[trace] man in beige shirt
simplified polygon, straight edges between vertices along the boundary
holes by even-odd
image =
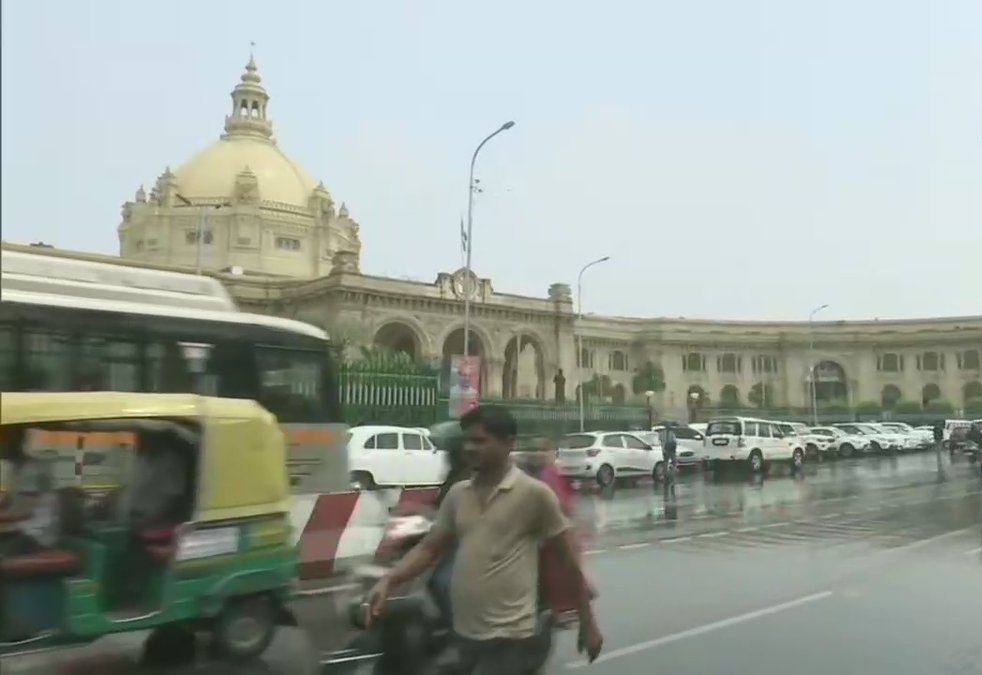
[[[510,457],[517,433],[517,424],[508,410],[497,406],[480,406],[466,413],[459,421],[466,436],[465,448],[474,478],[456,483],[448,492],[429,535],[377,584],[370,595],[368,620],[379,616],[392,589],[427,571],[454,542],[458,543],[451,587],[454,632],[458,636],[464,674],[481,675],[521,673],[530,641],[535,633],[539,591],[539,548],[544,545],[555,547],[579,593],[580,645],[592,662],[599,654],[603,641],[589,602],[592,596],[567,533],[569,526],[551,488],[515,467]]]

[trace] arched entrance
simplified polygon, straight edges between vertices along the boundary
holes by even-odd
[[[413,328],[399,320],[384,324],[377,330],[372,343],[396,353],[405,353],[415,361],[420,357],[420,348],[418,336]]]
[[[720,405],[725,408],[737,408],[740,404],[740,395],[739,390],[734,384],[727,384],[722,387],[720,391],[719,398]]]
[[[890,384],[884,386],[881,392],[881,402],[883,407],[887,409],[892,409],[902,398],[902,392],[897,386]]]
[[[540,343],[533,337],[526,335],[519,335],[510,339],[506,345],[504,355],[505,362],[502,377],[502,394],[503,398],[540,399],[546,398],[546,385],[543,350]]]
[[[963,387],[963,402],[968,403],[971,401],[977,401],[982,400],[982,382],[976,381],[969,381]]]
[[[814,368],[808,379],[809,384],[814,380],[814,393],[816,402],[828,404],[833,403],[844,404],[848,403],[848,385],[845,370],[838,362],[828,360],[819,362]]]
[[[450,333],[445,339],[442,350],[441,388],[445,393],[449,391],[450,372],[452,356],[463,355],[464,351],[464,328],[458,328]],[[488,367],[487,362],[487,352],[484,342],[478,333],[472,329],[470,332],[468,349],[469,355],[481,357],[481,364],[479,386],[479,391],[482,395],[486,389]]]
[[[922,389],[922,405],[926,406],[933,401],[939,400],[941,397],[941,391],[939,385],[932,383],[928,383]]]

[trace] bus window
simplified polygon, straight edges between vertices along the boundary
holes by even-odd
[[[87,336],[81,341],[77,375],[79,388],[83,390],[127,391],[132,392],[141,391],[139,345],[133,342],[91,336]]]
[[[10,324],[0,324],[0,391],[10,391],[15,389],[17,356],[16,350],[17,346],[16,341],[16,335],[14,326]]]
[[[257,400],[278,417],[281,422],[301,422],[324,421],[324,368],[325,354],[314,351],[257,345],[255,351],[259,390]]]
[[[72,375],[73,371],[71,341],[70,336],[65,334],[27,330],[24,336],[25,353],[24,357],[27,380],[25,389],[29,391],[73,391]]]

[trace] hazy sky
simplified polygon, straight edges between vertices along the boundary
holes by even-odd
[[[2,10],[2,235],[10,241],[42,240],[62,247],[116,253],[120,205],[169,165],[175,168],[218,136],[252,40],[280,146],[327,186],[361,224],[364,272],[427,280],[460,266],[459,220],[466,207],[468,162],[476,142],[509,118],[517,125],[485,147],[477,171],[484,188],[475,206],[474,269],[499,291],[544,296],[551,282],[575,283],[581,265],[604,254],[612,260],[589,271],[584,284],[585,310],[613,314],[802,319],[817,304],[830,303],[825,319],[982,314],[982,3],[978,0],[649,0],[596,2],[505,0],[479,3],[456,0],[313,2],[92,0],[5,0]]]

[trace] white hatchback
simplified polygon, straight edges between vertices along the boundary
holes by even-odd
[[[663,480],[665,467],[661,447],[648,444],[632,432],[583,432],[568,435],[560,440],[557,465],[563,475],[572,479],[593,479],[602,487],[606,487],[618,480],[651,477],[657,480]]]
[[[789,441],[780,430],[778,423],[759,419],[740,417],[728,417],[710,420],[706,430],[706,451],[710,463],[714,466],[731,462],[746,462],[752,472],[759,473],[763,471],[767,463],[774,461],[788,461],[796,471],[803,466],[805,460],[804,451],[800,444]]]
[[[370,489],[381,486],[429,486],[441,484],[447,471],[445,452],[435,448],[425,430],[406,427],[377,425],[351,427],[347,445],[349,465],[352,486],[359,489]]]

